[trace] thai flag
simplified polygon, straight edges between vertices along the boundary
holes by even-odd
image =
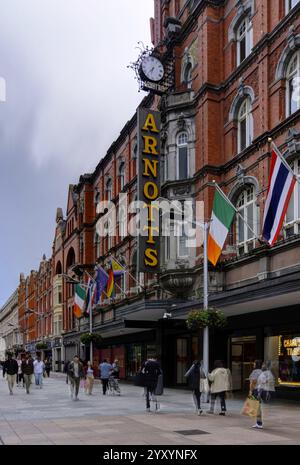
[[[263,224],[263,238],[272,246],[276,241],[281,230],[288,207],[291,196],[293,192],[296,181],[295,176],[292,171],[283,160],[279,151],[274,145],[272,152],[268,191],[265,206]]]

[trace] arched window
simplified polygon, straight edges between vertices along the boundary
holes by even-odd
[[[186,85],[189,90],[192,86],[192,63],[190,62],[188,62],[185,67],[184,72],[184,82]]]
[[[112,180],[110,179],[109,178],[106,184],[106,189],[107,201],[111,201],[112,199]]]
[[[113,244],[113,235],[112,222],[110,218],[108,218],[104,226],[106,230],[107,244],[107,251],[108,251],[112,248]]]
[[[286,5],[286,14],[288,14],[288,12],[296,6],[299,2],[299,0],[287,0],[285,1]]]
[[[292,57],[289,64],[287,69],[287,73],[286,77],[287,83],[286,87],[287,95],[286,97],[287,105],[286,111],[288,116],[292,114],[300,108],[300,50],[298,50]]]
[[[294,190],[290,200],[285,220],[285,236],[290,237],[300,233],[300,226],[299,222],[300,218],[300,186],[298,182],[297,182],[294,188]],[[300,180],[300,159],[296,159],[290,163],[290,165],[296,175]]]
[[[127,234],[127,220],[124,207],[120,207],[119,210],[119,235],[122,240]]]
[[[238,252],[241,255],[248,252],[254,248],[255,244],[255,239],[257,228],[257,220],[258,218],[256,202],[256,197],[254,189],[254,186],[249,186],[244,189],[237,199],[236,205],[238,212],[236,223],[236,236],[237,240]]]
[[[123,162],[122,161],[119,167],[119,185],[121,191],[124,188],[125,184],[125,163]]]
[[[186,132],[181,132],[177,137],[177,180],[186,179],[189,177],[189,173],[188,152],[188,137]]]
[[[251,102],[249,97],[243,100],[240,106],[238,113],[238,152],[242,151],[252,143],[252,139],[253,135],[252,127]]]
[[[238,27],[236,35],[237,47],[237,65],[240,65],[250,54],[252,50],[253,46],[253,42],[252,23],[248,17],[245,17]]]
[[[96,231],[95,234],[94,238],[95,250],[95,257],[96,259],[101,256],[100,251],[100,237]]]

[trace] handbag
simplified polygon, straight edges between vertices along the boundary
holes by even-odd
[[[133,379],[134,384],[135,386],[144,387],[146,386],[146,377],[144,372],[142,371],[138,371],[140,372],[137,372]]]
[[[257,417],[258,409],[259,411],[260,402],[256,398],[252,396],[248,396],[245,402],[244,403],[241,413],[243,415],[251,417]]]
[[[163,376],[161,373],[158,377],[158,379],[156,387],[154,393],[154,395],[161,396],[159,395],[163,395]]]
[[[207,378],[201,378],[200,381],[200,392],[205,394],[209,394],[210,390],[209,385]]]

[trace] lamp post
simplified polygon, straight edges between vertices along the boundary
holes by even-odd
[[[78,284],[83,287],[87,289],[89,289],[88,285],[72,278],[65,274],[61,275],[67,280],[65,281],[71,284]],[[89,308],[88,307],[89,312],[89,331],[91,335],[93,332],[92,312],[92,299],[90,295]],[[90,341],[90,358],[91,364],[93,361],[93,343],[94,342]],[[83,271],[89,276],[87,277],[91,278],[89,274],[84,270]]]
[[[203,244],[203,310],[208,310],[208,231],[210,226],[211,220],[206,222],[195,221],[185,220],[191,225],[200,227],[204,233]],[[203,331],[203,369],[207,374],[209,370],[209,328],[205,327]],[[176,209],[181,215],[185,212],[176,206],[178,205],[172,205],[172,208]],[[163,197],[159,197],[156,201],[166,201],[170,202],[170,200]]]

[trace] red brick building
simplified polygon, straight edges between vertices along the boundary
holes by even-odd
[[[204,201],[204,217],[210,218],[214,193],[210,183],[215,179],[251,227],[238,219],[234,222],[219,264],[209,270],[209,303],[222,309],[228,315],[228,327],[211,335],[210,359],[223,359],[232,370],[235,390],[245,388],[252,361],[259,358],[271,361],[276,376],[277,390],[285,395],[298,395],[300,390],[300,368],[297,354],[290,355],[289,341],[300,341],[299,297],[300,255],[299,243],[300,204],[299,185],[295,188],[280,238],[272,249],[260,241],[261,228],[268,181],[271,139],[281,149],[296,174],[300,175],[300,109],[299,90],[300,66],[300,2],[293,0],[238,0],[155,0],[155,17],[151,21],[152,39],[157,52],[173,61],[175,83],[172,89],[160,98],[149,95],[140,103],[142,107],[159,109],[162,117],[162,160],[160,168],[162,175],[161,195],[171,200],[188,201],[194,206],[197,201]],[[87,318],[78,320],[73,317],[74,287],[65,275],[87,281],[87,272],[92,274],[97,263],[106,268],[111,254],[127,267],[125,277],[119,280],[114,301],[104,298],[94,313],[92,329],[103,336],[103,344],[94,352],[94,363],[103,358],[120,359],[122,377],[131,377],[144,359],[156,351],[160,357],[167,385],[185,385],[184,374],[192,359],[202,357],[202,339],[187,330],[185,320],[190,310],[202,308],[203,280],[202,247],[191,248],[184,234],[161,238],[160,272],[156,275],[145,275],[137,269],[137,240],[128,234],[126,225],[133,217],[122,204],[122,194],[126,193],[131,201],[137,199],[137,117],[136,113],[125,126],[92,173],[81,176],[77,185],[69,187],[66,215],[58,208],[52,260],[54,321],[56,338],[55,361],[59,365],[77,353],[84,359],[88,350],[80,342],[80,335],[90,330]],[[98,207],[104,200],[114,202],[116,213],[116,220]],[[99,218],[109,234],[99,238],[96,227]],[[26,295],[22,281],[19,295]],[[163,318],[165,313],[172,314],[171,319]]]

